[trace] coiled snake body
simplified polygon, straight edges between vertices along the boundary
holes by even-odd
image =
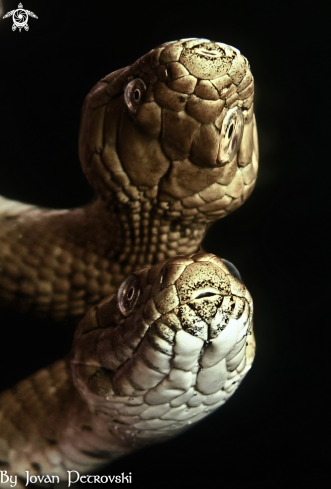
[[[72,352],[68,357],[35,374],[0,396],[0,469],[24,477],[27,470],[32,474],[55,474],[66,479],[66,470],[91,471],[115,457],[178,432],[224,403],[238,385],[253,361],[255,345],[252,330],[252,301],[235,268],[225,260],[197,251],[208,225],[239,207],[253,191],[258,167],[257,135],[253,107],[254,85],[248,62],[234,47],[202,39],[191,39],[164,44],[148,53],[130,66],[108,75],[91,90],[83,107],[79,143],[80,158],[86,177],[96,192],[95,200],[86,207],[72,210],[52,211],[0,198],[0,291],[3,304],[40,317],[50,316],[57,320],[84,315],[76,331]]]

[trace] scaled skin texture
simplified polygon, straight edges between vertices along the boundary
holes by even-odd
[[[197,251],[209,224],[238,208],[253,191],[257,174],[258,159],[257,136],[253,107],[254,82],[247,60],[233,47],[201,39],[194,39],[165,44],[151,51],[130,66],[108,75],[95,86],[88,95],[83,108],[79,141],[80,158],[84,173],[96,193],[93,202],[85,207],[72,210],[53,211],[19,203],[0,197],[0,295],[2,303],[23,312],[30,311],[40,317],[50,316],[57,320],[84,314],[89,308],[116,290],[125,277],[136,269],[163,261],[168,258]],[[240,118],[244,130],[241,135]]]
[[[234,47],[202,39],[192,39],[165,44],[151,51],[130,66],[112,73],[99,82],[88,95],[83,108],[79,141],[80,158],[85,175],[95,191],[95,200],[85,207],[72,210],[53,211],[0,198],[0,296],[3,304],[41,317],[50,316],[56,320],[83,316],[77,328],[71,353],[66,358],[38,372],[0,395],[0,470],[18,478],[17,487],[24,488],[26,471],[33,475],[56,475],[65,480],[69,469],[87,474],[117,457],[180,432],[224,403],[233,393],[251,366],[255,349],[252,322],[252,298],[238,275],[227,262],[211,254],[196,253],[209,224],[238,208],[252,192],[256,180],[258,161],[257,136],[253,106],[254,85],[248,62]]]
[[[104,300],[87,314],[78,326],[70,356],[31,376],[0,396],[0,454],[1,466],[8,474],[20,476],[21,488],[27,471],[32,475],[55,475],[67,480],[67,470],[76,470],[80,473],[90,473],[113,459],[149,444],[174,436],[219,407],[232,395],[250,368],[254,357],[255,343],[252,328],[253,306],[251,296],[240,280],[232,276],[224,262],[214,255],[200,253],[175,258],[154,266],[137,271],[126,279],[116,294]]]

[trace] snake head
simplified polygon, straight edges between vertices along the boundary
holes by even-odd
[[[72,359],[72,369],[75,383],[92,410],[106,422],[109,430],[134,445],[146,440],[150,442],[176,433],[220,406],[230,397],[251,366],[254,355],[255,345],[252,333],[252,299],[244,284],[231,274],[226,262],[211,254],[199,253],[170,259],[163,263],[137,271],[124,281],[117,294],[92,310],[80,324],[76,336]]]
[[[164,211],[163,203],[170,203],[170,209],[180,213],[180,218],[209,222],[225,215],[240,206],[253,190],[257,174],[258,160],[257,135],[253,109],[254,83],[248,62],[237,49],[221,43],[200,39],[191,39],[166,43],[152,50],[130,66],[105,77],[88,95],[83,110],[80,137],[80,156],[84,170],[92,186],[107,199],[130,205],[134,202],[150,202]]]

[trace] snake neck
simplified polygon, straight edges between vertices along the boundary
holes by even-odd
[[[177,255],[188,254],[196,251],[203,237],[206,223],[182,221],[178,216],[169,216],[169,210],[157,202],[146,201],[142,203],[133,200],[130,204],[121,204],[117,201],[105,202],[99,199],[83,208],[50,211],[4,199],[0,231],[0,299],[6,306],[15,305],[22,312],[32,311],[40,317],[50,315],[57,320],[61,320],[68,316],[78,316],[84,313],[89,307],[115,291],[127,275],[137,269],[146,267]]]
[[[111,241],[107,258],[118,263],[119,270],[125,274],[129,273],[134,269],[160,262],[168,258],[183,254],[194,253],[198,248],[206,231],[206,223],[195,223],[191,221],[184,221],[177,218],[169,218],[165,206],[154,204],[149,201],[142,203],[136,202],[132,205],[118,205],[97,201],[94,205],[94,210],[105,219],[104,229],[110,230]]]

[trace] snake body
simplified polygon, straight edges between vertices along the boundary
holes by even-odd
[[[255,184],[258,162],[257,135],[253,107],[254,83],[247,60],[233,47],[202,39],[191,39],[163,44],[129,66],[105,77],[89,92],[83,107],[78,149],[83,170],[96,195],[92,203],[83,208],[55,211],[0,198],[0,295],[3,304],[40,317],[50,316],[57,320],[85,315],[78,326],[71,355],[25,380],[0,396],[0,468],[24,478],[26,469],[35,474],[56,474],[65,479],[67,470],[90,471],[118,456],[180,431],[226,401],[250,367],[253,360],[255,345],[252,333],[252,300],[240,278],[228,263],[210,254],[196,252],[209,224],[239,207],[249,196]]]

